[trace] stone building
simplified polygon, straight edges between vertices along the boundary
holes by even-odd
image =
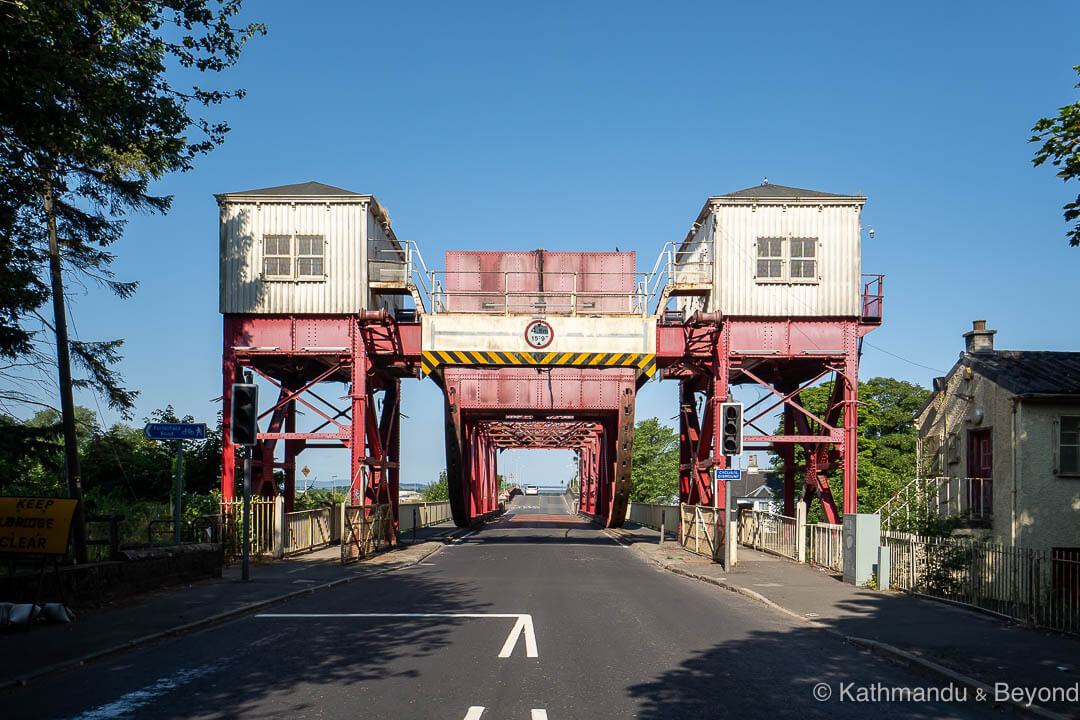
[[[981,319],[964,335],[965,349],[947,375],[934,379],[932,396],[916,414],[922,475],[953,479],[939,486],[952,511],[962,515],[973,533],[999,543],[1074,555],[1080,547],[1080,352],[1016,351],[994,349],[994,331]]]

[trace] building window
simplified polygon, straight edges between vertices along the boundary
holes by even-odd
[[[792,279],[811,280],[816,280],[817,276],[816,249],[816,238],[792,238],[789,243],[790,251],[790,273]]]
[[[263,278],[270,280],[323,279],[325,275],[325,244],[322,236],[312,235],[266,235],[263,239]]]
[[[287,236],[265,236],[263,244],[263,272],[265,277],[284,278],[291,277],[291,238]]]
[[[324,273],[323,257],[324,251],[324,244],[322,236],[298,236],[296,246],[296,271],[298,277],[322,277]]]
[[[771,279],[782,280],[784,273],[783,248],[784,238],[758,238],[757,243],[757,278],[765,280]]]
[[[756,272],[755,277],[758,282],[781,282],[798,283],[817,282],[818,278],[817,238],[799,238],[763,237],[756,240]]]
[[[1058,470],[1060,474],[1076,475],[1080,473],[1080,416],[1065,416],[1060,419],[1058,440],[1059,458]]]

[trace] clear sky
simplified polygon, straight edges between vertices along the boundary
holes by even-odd
[[[1080,14],[1074,1],[1030,5],[982,2],[832,3],[298,3],[249,0],[247,14],[268,24],[269,34],[252,42],[225,84],[247,88],[248,97],[223,109],[233,128],[225,145],[188,173],[161,181],[156,191],[176,196],[170,215],[134,217],[116,251],[118,275],[143,283],[135,298],[119,302],[95,288],[74,293],[74,314],[80,338],[126,337],[122,372],[141,392],[136,419],[167,403],[212,423],[220,394],[221,320],[218,310],[218,213],[212,194],[313,180],[377,196],[389,209],[398,237],[419,242],[429,266],[440,268],[446,249],[636,249],[639,270],[648,269],[665,242],[682,238],[708,196],[769,182],[870,197],[862,218],[877,234],[864,242],[863,271],[885,273],[885,323],[865,345],[861,377],[892,376],[927,384],[954,363],[972,319],[986,318],[1000,348],[1078,350],[1077,281],[1080,250],[1067,247],[1061,205],[1077,193],[1046,168],[1032,169],[1029,130],[1036,120],[1073,101]],[[441,398],[433,383],[405,383],[402,480],[427,482],[443,467]],[[569,471],[565,452],[515,460],[525,482],[562,482]],[[637,418],[675,416],[675,383],[650,383],[639,396]],[[348,473],[344,451],[301,456],[322,480]]]

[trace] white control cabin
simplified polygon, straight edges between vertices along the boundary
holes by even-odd
[[[383,293],[379,285],[404,285],[405,252],[392,231],[388,213],[373,195],[357,193],[316,182],[305,183],[215,195],[220,208],[220,311],[224,314],[291,315],[328,315],[353,314],[362,309],[387,309],[392,311],[401,306],[400,292]]]
[[[734,317],[859,317],[863,309],[861,267],[860,216],[866,197],[835,194],[776,185],[765,184],[708,199],[686,238],[675,253],[675,281],[711,273],[712,283],[697,283],[698,291],[677,292],[679,309],[687,315],[698,309]]]

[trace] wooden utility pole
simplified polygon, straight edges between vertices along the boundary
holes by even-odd
[[[66,477],[69,497],[78,500],[72,525],[74,552],[77,563],[87,563],[87,533],[75,421],[68,334],[66,324],[66,316],[62,277],[62,266],[58,240],[54,197],[52,183],[46,182],[43,197],[49,243],[49,257],[59,378],[59,383],[64,440]]]

